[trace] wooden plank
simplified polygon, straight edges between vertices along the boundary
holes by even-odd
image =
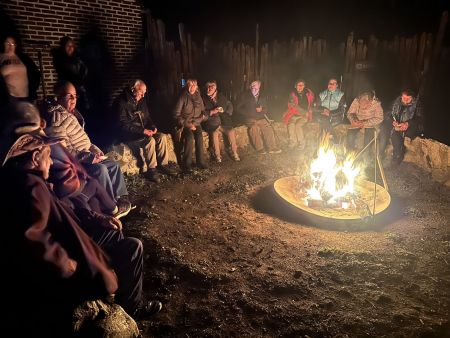
[[[187,45],[187,41],[183,23],[179,23],[178,28],[181,48],[182,68],[182,73],[184,73],[183,77],[184,76],[186,76],[189,71],[188,70],[188,58]]]
[[[256,77],[258,77],[260,72],[259,67],[259,25],[257,22],[256,27],[256,36],[255,47],[254,66],[254,73]]]

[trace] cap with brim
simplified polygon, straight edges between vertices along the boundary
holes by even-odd
[[[53,138],[42,135],[32,134],[25,134],[18,138],[10,148],[2,164],[3,167],[6,162],[10,159],[24,154],[30,152],[40,149],[45,146],[49,146],[61,142],[61,138]]]

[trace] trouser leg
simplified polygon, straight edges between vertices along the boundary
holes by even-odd
[[[167,135],[163,133],[158,133],[153,136],[154,140],[155,138],[156,146],[156,152],[157,162],[159,165],[166,166],[168,163],[169,156],[168,154]]]
[[[403,132],[401,131],[397,131],[393,130],[392,133],[391,137],[391,141],[393,146],[393,158],[396,159],[402,159],[404,154],[404,139]]]
[[[256,120],[255,120],[248,123],[247,122],[248,132],[248,136],[249,134],[250,141],[253,145],[256,151],[260,151],[264,150],[264,147],[261,135],[261,131],[258,125]]]
[[[305,146],[305,141],[304,132],[303,128],[306,122],[301,119],[298,119],[295,123],[295,133],[298,145],[302,147]]]
[[[276,150],[277,146],[276,145],[275,137],[273,129],[270,125],[265,119],[262,119],[257,122],[260,128],[263,139],[266,146],[269,151],[274,150]]]
[[[188,128],[184,127],[182,133],[182,140],[184,149],[182,157],[183,168],[190,168],[192,165],[193,148],[194,136],[193,131]]]
[[[204,155],[203,139],[203,135],[201,126],[197,126],[197,128],[194,132],[195,143],[195,147],[196,159],[197,165],[205,164]]]
[[[121,171],[119,163],[111,160],[106,160],[99,163],[106,167],[110,178],[114,193],[114,197],[116,200],[120,197],[128,194],[123,174]]]
[[[156,143],[155,138],[151,137],[147,138],[145,143],[143,146],[143,153],[146,164],[149,170],[150,169],[155,169],[157,165],[156,147]]]
[[[234,128],[222,128],[223,132],[226,136],[230,145],[231,151],[233,154],[237,154],[237,147],[236,134]]]
[[[216,159],[222,158],[221,157],[220,144],[219,140],[219,136],[221,127],[218,128],[212,132],[209,133],[209,151],[213,153]]]

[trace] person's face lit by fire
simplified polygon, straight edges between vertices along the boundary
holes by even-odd
[[[209,96],[213,96],[217,90],[217,86],[216,83],[212,82],[213,83],[207,83],[207,95]]]
[[[16,47],[17,45],[15,39],[11,37],[7,37],[4,42],[4,50],[5,54],[15,54]]]
[[[296,84],[296,89],[298,93],[302,93],[305,87],[305,83],[301,81]]]
[[[401,100],[403,104],[407,105],[411,103],[413,99],[413,97],[412,96],[405,93],[404,92],[401,96]]]
[[[188,80],[190,81],[187,81],[187,86],[189,94],[193,95],[196,91],[197,91],[198,87],[197,81],[192,80]]]
[[[50,168],[53,163],[53,162],[50,156],[51,152],[51,150],[50,146],[44,146],[42,149],[38,150],[33,153],[33,163],[36,170],[41,171],[44,179],[47,180],[49,177],[49,172]]]
[[[139,83],[135,85],[132,92],[133,92],[133,96],[137,103],[138,102],[145,96],[145,95],[147,91],[147,88],[145,84],[143,83]]]
[[[253,95],[253,96],[257,97],[255,96],[259,95],[260,88],[261,84],[257,81],[256,81],[251,84],[250,89]]]
[[[75,109],[78,97],[75,87],[70,83],[68,83],[65,88],[65,89],[62,94],[58,97],[58,101],[69,113],[73,113]]]
[[[73,40],[68,40],[70,41],[67,41],[64,47],[65,52],[68,56],[72,56],[74,53],[76,48],[75,44]]]
[[[362,95],[361,97],[360,95],[358,102],[359,100],[359,105],[361,109],[367,109],[371,106],[372,100],[371,101],[368,95]]]
[[[337,88],[337,80],[332,78],[328,82],[328,91],[335,91]]]

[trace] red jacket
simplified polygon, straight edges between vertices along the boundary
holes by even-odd
[[[314,94],[310,89],[306,88],[306,96],[308,103],[308,111],[305,113],[300,112],[298,108],[299,102],[298,103],[298,98],[295,92],[291,92],[290,97],[288,104],[288,110],[284,113],[283,118],[283,122],[287,125],[292,117],[292,116],[297,115],[301,116],[302,115],[308,120],[306,121],[311,121],[312,119],[312,105],[314,101]]]

